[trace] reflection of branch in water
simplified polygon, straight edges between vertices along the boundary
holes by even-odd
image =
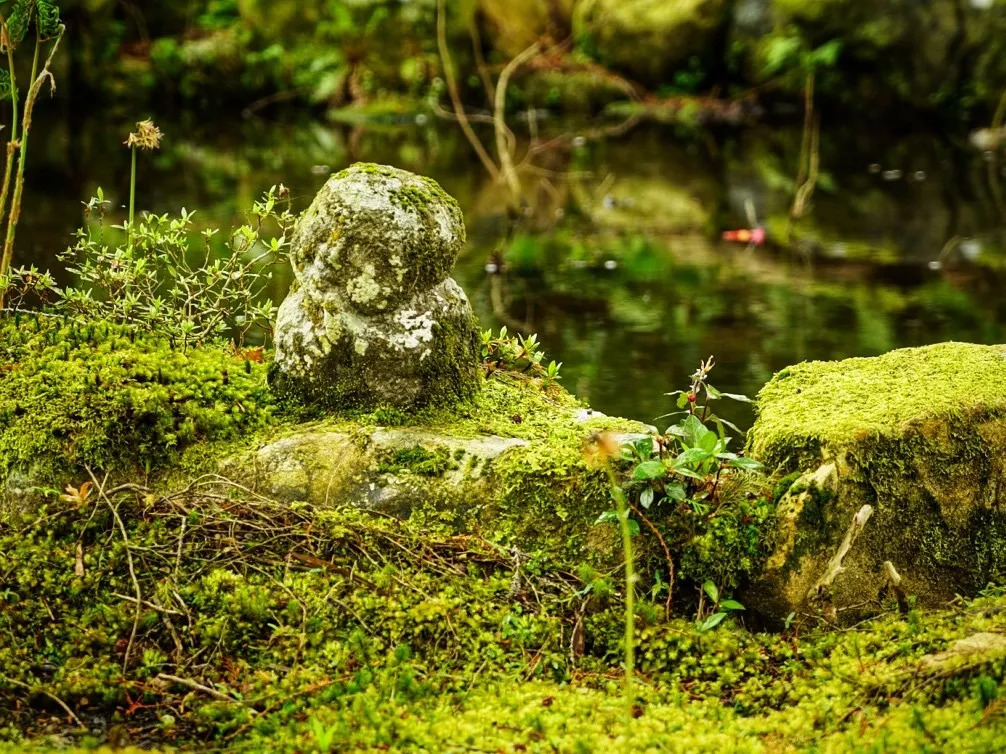
[[[510,80],[520,67],[539,59],[544,66],[561,67],[571,45],[570,38],[545,48],[538,40],[505,64],[494,86],[481,51],[481,40],[474,19],[469,19],[468,25],[477,71],[492,106],[492,115],[468,114],[463,105],[447,40],[445,0],[437,0],[437,42],[445,81],[453,110],[452,115],[435,103],[434,114],[456,120],[480,161],[493,180],[503,179],[509,190],[511,208],[517,207],[521,200],[520,170],[538,171],[545,170],[530,163],[532,157],[555,146],[565,146],[574,138],[568,133],[544,143],[539,141],[536,115],[532,109],[528,111],[529,142],[526,153],[520,161],[516,160],[517,138],[506,122],[506,95]],[[632,100],[639,101],[640,97],[637,87],[629,81],[598,66],[579,64],[573,70],[584,70],[612,81]],[[640,121],[642,116],[637,112],[616,125],[594,129],[579,135],[583,138],[596,139],[623,134]],[[496,160],[492,158],[472,127],[471,122],[490,122],[494,128]],[[561,65],[554,63],[558,56]]]
[[[497,157],[499,161],[502,174],[510,189],[514,202],[518,201],[520,196],[520,183],[513,162],[512,144],[508,146],[505,135],[508,130],[505,121],[505,109],[506,93],[512,74],[523,64],[539,54],[540,49],[539,44],[535,42],[510,61],[503,69],[498,80],[495,92],[494,113],[494,126],[496,134]]]
[[[446,36],[446,17],[445,0],[438,0],[437,27],[437,38],[442,67],[449,95],[456,115],[463,132],[485,168],[495,181],[500,177],[499,170],[472,129],[460,97]]]
[[[997,169],[999,163],[998,159],[988,160],[987,167],[988,180],[990,191],[992,194],[996,209],[1001,213],[1004,211],[1002,190],[1000,184],[1000,175]],[[1006,91],[1003,91],[991,124],[991,130],[995,133],[1000,133],[1006,116]]]
[[[512,302],[513,298],[506,286],[504,275],[500,274],[492,274],[490,278],[490,302],[493,313],[507,328],[515,331],[528,333],[534,331],[532,297],[527,295],[526,286],[524,292],[524,299],[528,307],[525,321],[518,320],[509,314],[509,307]]]
[[[488,101],[492,102],[495,97],[495,92],[482,51],[482,41],[473,12],[468,19],[468,29],[472,44],[473,54],[477,72],[485,90]]]
[[[804,90],[804,117],[799,169],[795,183],[796,189],[790,215],[791,221],[798,220],[806,214],[818,179],[819,167],[820,116],[814,110],[814,72],[807,73]]]
[[[1004,91],[1001,97],[996,111],[993,118],[991,126],[993,130],[997,130],[1003,126],[1004,118],[1006,118],[1006,91]]]

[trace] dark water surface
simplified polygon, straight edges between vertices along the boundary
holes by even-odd
[[[162,152],[140,159],[138,207],[164,213],[196,208],[203,223],[228,226],[271,184],[285,182],[303,208],[330,173],[358,160],[388,163],[433,177],[458,199],[466,213],[470,239],[456,272],[485,326],[537,332],[550,357],[563,362],[564,384],[600,410],[648,421],[672,409],[663,393],[682,386],[701,358],[714,354],[718,363],[711,382],[721,389],[753,395],[775,370],[801,360],[873,355],[895,348],[947,340],[1006,343],[1006,159],[971,148],[966,134],[888,133],[848,124],[821,134],[821,175],[812,213],[788,234],[785,218],[799,151],[800,128],[763,126],[713,133],[685,133],[671,127],[645,126],[603,140],[565,138],[533,155],[534,169],[521,172],[529,206],[520,227],[507,239],[503,190],[491,183],[452,123],[368,127],[201,116],[160,122],[166,136]],[[81,203],[100,185],[119,208],[128,198],[129,153],[121,146],[131,122],[63,114],[39,119],[34,130],[18,262],[56,268],[55,253],[66,246],[81,217]],[[770,231],[768,245],[752,250],[719,240],[722,229],[748,226],[751,214]],[[576,137],[589,127],[550,125],[551,132]],[[272,295],[281,300],[289,277],[280,276]],[[743,409],[728,413],[747,422]]]

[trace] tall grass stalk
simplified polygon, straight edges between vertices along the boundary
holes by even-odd
[[[18,143],[19,125],[19,100],[12,46],[8,45],[7,52],[11,91],[12,115],[10,137],[7,146],[7,157],[2,188],[0,192],[0,221],[5,217],[10,186],[10,182],[14,166],[14,158]],[[8,34],[5,20],[0,19],[0,27],[5,38]],[[0,275],[6,271],[6,266],[0,264]]]
[[[19,221],[22,200],[28,141],[34,105],[48,70],[48,65],[52,58],[51,53],[42,77],[38,77],[38,68],[42,41],[40,32],[36,28],[36,37],[29,91],[26,97],[21,137],[18,153],[17,171],[7,228],[7,233],[4,246],[4,259],[8,262],[5,269],[9,269],[12,258],[17,225]],[[58,46],[61,37],[57,37],[52,54]]]
[[[624,691],[627,719],[631,722],[635,714],[634,669],[635,633],[634,629],[635,615],[635,587],[636,579],[632,535],[629,519],[629,507],[612,465],[612,458],[617,457],[620,451],[618,444],[611,436],[602,435],[597,439],[598,455],[603,461],[603,466],[608,478],[611,494],[615,501],[621,536],[624,561],[625,583],[624,640]]]
[[[52,18],[44,29],[35,24],[35,43],[32,68],[28,91],[21,111],[15,72],[14,50],[17,42],[11,38],[7,19],[0,16],[0,30],[6,48],[11,89],[12,121],[3,181],[0,191],[0,223],[7,212],[7,201],[10,194],[10,211],[7,220],[6,234],[0,259],[0,279],[6,278],[11,269],[17,226],[20,218],[27,154],[28,137],[31,129],[34,107],[42,88],[47,82],[54,91],[55,83],[50,67],[61,41],[66,27],[61,24],[52,25]],[[43,65],[39,68],[43,46],[52,39],[53,43]],[[4,291],[0,287],[0,310],[4,304]],[[13,177],[13,193],[9,194]],[[14,160],[16,152],[17,156],[16,170]]]
[[[134,144],[131,148],[131,167],[130,184],[129,211],[127,233],[127,246],[132,247],[132,237],[134,224],[135,214],[136,182],[137,168],[137,148]]]

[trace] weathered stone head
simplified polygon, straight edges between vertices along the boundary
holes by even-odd
[[[463,290],[449,276],[466,236],[460,207],[435,181],[387,166],[356,164],[330,178],[299,222],[291,244],[295,283],[279,310],[276,328],[276,356],[270,375],[275,390],[305,402],[333,409],[371,409],[383,406],[410,408],[468,400],[478,389],[481,378],[478,362],[478,325]]]

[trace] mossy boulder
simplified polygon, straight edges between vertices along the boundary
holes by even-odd
[[[713,41],[726,21],[727,3],[722,0],[610,0],[586,0],[577,4],[573,17],[573,30],[580,47],[600,61],[648,85],[655,86],[672,81],[675,72],[693,56],[708,54]]]
[[[777,547],[749,601],[777,619],[821,601],[821,593],[812,594],[836,556],[855,515],[868,505],[873,512],[846,555],[825,599],[841,616],[852,618],[871,606],[888,585],[883,565],[889,560],[902,578],[902,589],[926,605],[939,605],[959,594],[974,594],[1006,572],[1006,347],[946,343],[922,348],[897,350],[879,357],[799,364],[779,372],[759,394],[757,420],[748,437],[748,451],[779,473],[789,475],[790,489],[780,491]]]
[[[466,237],[460,207],[434,181],[391,167],[359,163],[331,177],[299,221],[291,244],[295,281],[278,314],[273,384],[280,394],[332,409],[391,407],[410,408],[469,400],[480,385],[477,323],[463,290],[448,276]]]
[[[485,22],[487,39],[494,50],[498,50],[507,56],[514,57],[535,42],[546,36],[561,38],[568,34],[574,4],[574,0],[503,0],[477,0],[477,8]]]
[[[265,366],[219,348],[178,349],[167,339],[101,321],[85,327],[59,317],[25,316],[0,319],[0,519],[11,511],[32,508],[47,490],[89,480],[88,468],[98,474],[111,473],[144,478],[164,467],[179,462],[186,448],[233,441],[273,422],[276,406],[266,383]]]
[[[611,431],[620,442],[649,436],[651,427],[587,410],[557,385],[543,387],[539,381],[498,374],[489,378],[472,405],[416,413],[405,426],[393,424],[397,416],[386,411],[284,427],[258,447],[223,462],[223,472],[269,498],[291,502],[305,501],[315,505],[352,505],[454,532],[476,533],[494,542],[563,559],[594,551],[609,554],[616,541],[613,527],[593,525],[599,514],[612,507],[606,472],[591,465],[585,455],[593,434]]]

